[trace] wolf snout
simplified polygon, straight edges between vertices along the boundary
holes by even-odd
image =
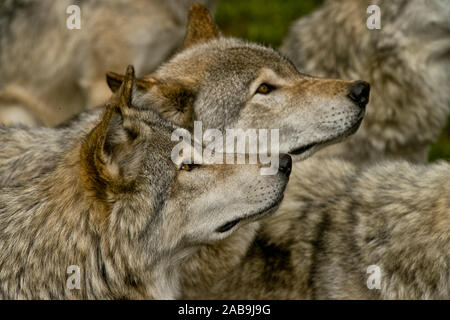
[[[348,95],[349,98],[362,108],[366,106],[369,100],[370,86],[370,84],[364,81],[357,81],[351,85],[349,94]]]
[[[281,154],[283,155],[280,155],[278,172],[284,174],[287,178],[290,175],[292,167],[292,159],[290,155],[286,154]]]

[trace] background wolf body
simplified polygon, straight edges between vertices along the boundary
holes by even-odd
[[[330,155],[337,155],[356,162],[394,158],[422,162],[426,161],[429,147],[437,138],[445,124],[450,112],[450,94],[448,88],[450,81],[450,7],[447,0],[428,1],[424,0],[380,0],[376,1],[360,0],[343,0],[341,1],[328,1],[319,9],[295,22],[281,49],[296,65],[302,71],[319,76],[346,79],[359,78],[370,82],[373,89],[367,115],[359,132],[345,142],[326,149],[322,153]],[[381,12],[381,30],[369,30],[366,26],[366,21],[369,15],[366,11],[370,4],[379,5]]]
[[[176,127],[162,119],[149,109],[140,110],[130,106],[133,72],[129,71],[125,82],[119,92],[110,102],[99,121],[100,109],[89,112],[73,128],[59,129],[21,129],[26,136],[39,135],[45,131],[55,137],[32,150],[40,160],[44,152],[51,153],[45,169],[40,168],[28,181],[18,180],[0,187],[0,298],[9,299],[116,298],[175,298],[179,292],[179,264],[193,251],[192,247],[201,243],[211,243],[229,235],[232,231],[221,229],[231,221],[242,219],[244,225],[271,212],[280,201],[290,173],[290,161],[284,163],[277,174],[263,177],[259,175],[260,165],[210,166],[196,169],[192,172],[183,168],[182,161],[173,164],[170,154],[175,144],[169,138]],[[71,290],[66,286],[67,268],[73,264],[81,268],[81,288]],[[20,129],[3,127],[0,139],[7,150],[14,150],[15,140],[9,138],[6,131],[12,130],[17,134]],[[217,205],[221,210],[217,215]]]
[[[106,101],[110,93],[105,83],[104,78],[107,71],[121,72],[130,62],[136,66],[137,72],[146,74],[152,71],[182,44],[186,22],[186,13],[193,0],[139,0],[135,1],[125,0],[108,1],[98,0],[79,1],[27,0],[5,0],[0,9],[0,123],[24,123],[28,125],[43,124],[49,126],[54,126],[59,124],[89,107],[101,105]],[[70,4],[75,4],[81,7],[81,29],[70,30],[66,26],[66,21],[69,16],[65,11]],[[198,1],[203,2],[213,11],[215,5],[215,0]]]
[[[293,172],[283,203],[275,215],[247,227],[247,235],[240,231],[206,251],[208,255],[198,255],[203,259],[191,260],[189,275],[184,278],[185,298],[194,299],[450,299],[450,182],[449,178],[450,164],[443,162],[427,166],[410,164],[406,162],[386,162],[379,165],[362,168],[343,160],[324,159],[319,161],[313,158],[304,161]],[[381,288],[369,290],[367,284],[370,274],[366,271],[371,264],[380,267]]]

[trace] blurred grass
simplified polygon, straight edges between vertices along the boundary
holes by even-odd
[[[446,127],[437,141],[433,144],[429,153],[429,161],[434,161],[440,159],[444,159],[448,161],[450,161],[450,116],[449,118]]]
[[[238,37],[253,41],[274,47],[278,47],[286,34],[291,23],[299,17],[309,13],[323,2],[323,0],[280,0],[276,1],[272,0],[221,0],[218,5],[215,17],[217,23],[221,30],[225,35]]]
[[[215,17],[216,22],[223,33],[228,36],[233,36],[271,46],[275,48],[279,47],[288,31],[292,22],[298,18],[309,13],[322,4],[324,0],[244,0],[221,0],[218,5]],[[446,127],[437,141],[433,145],[429,154],[429,161],[434,161],[438,159],[445,159],[450,161],[450,117]]]

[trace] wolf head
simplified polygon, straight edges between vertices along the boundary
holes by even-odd
[[[158,69],[154,74],[136,80],[137,89],[133,97],[133,104],[142,108],[153,107],[164,117],[183,127],[191,129],[194,120],[202,121],[204,128],[280,129],[280,152],[289,153],[297,160],[305,158],[323,146],[337,141],[355,132],[359,126],[364,115],[369,96],[369,84],[361,81],[356,82],[316,78],[300,73],[289,60],[273,49],[235,39],[221,37],[206,8],[195,4],[190,10],[184,50]],[[108,72],[107,80],[111,89],[116,92],[125,77]]]
[[[171,134],[177,127],[163,119],[152,110],[135,107],[131,101],[139,86],[130,65],[122,85],[109,103],[100,123],[89,133],[82,146],[81,153],[81,162],[83,185],[106,214],[111,225],[126,227],[131,234],[152,239],[141,244],[148,248],[150,243],[156,246],[152,252],[162,252],[221,239],[231,233],[236,227],[259,218],[273,211],[281,201],[290,174],[291,162],[289,155],[281,156],[278,174],[267,176],[260,175],[261,164],[249,165],[193,165],[185,162],[186,154],[180,155],[173,162],[171,156],[175,143],[171,139]]]

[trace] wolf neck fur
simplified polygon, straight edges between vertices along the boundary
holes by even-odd
[[[178,290],[178,267],[156,250],[151,244],[154,239],[143,230],[144,225],[123,223],[122,218],[150,213],[150,208],[144,213],[141,208],[135,208],[132,197],[109,198],[109,203],[95,198],[84,186],[80,161],[81,142],[75,142],[73,148],[68,152],[54,155],[55,162],[52,168],[27,182],[20,185],[5,186],[0,198],[5,197],[0,203],[0,254],[8,256],[6,264],[0,267],[0,297],[46,298],[59,297],[91,299],[136,298],[175,298]],[[81,288],[69,290],[66,285],[67,278],[71,275],[65,272],[70,265],[78,265],[81,271]],[[23,288],[19,285],[2,281],[3,276],[8,279],[7,273],[18,269],[23,282],[29,282],[34,290]],[[12,224],[18,224],[23,232],[9,232],[7,227]],[[53,265],[53,273],[43,274],[50,268],[39,268],[43,264]],[[37,241],[35,235],[40,233],[45,234],[45,242]],[[64,252],[55,252],[56,248],[61,248],[61,243],[65,243]],[[122,233],[123,237],[109,237],[110,234]],[[51,292],[49,288],[59,288],[59,292]],[[36,261],[37,257],[43,256],[44,260]],[[45,286],[50,281],[58,284]],[[120,243],[114,243],[120,239]]]

